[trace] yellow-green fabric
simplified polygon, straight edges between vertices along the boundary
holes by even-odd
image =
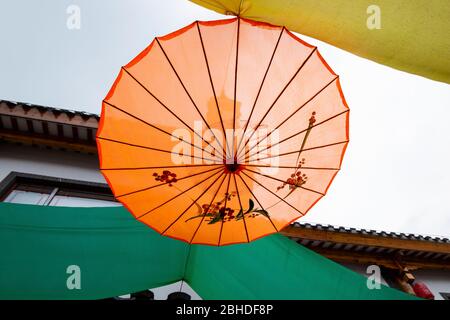
[[[376,1],[368,0],[294,0],[190,0],[193,2],[223,14],[234,14],[246,18],[269,23],[286,27],[291,30],[323,41],[360,56],[397,69],[429,78],[434,80],[450,83],[450,0],[380,0]],[[370,27],[377,10],[373,5],[379,6],[380,29],[369,29],[367,25],[368,18]]]
[[[0,299],[96,299],[117,296],[163,285],[185,279],[196,292],[205,299],[413,299],[413,297],[397,290],[383,286],[378,290],[369,290],[364,277],[337,264],[278,234],[262,238],[251,243],[221,247],[194,245],[189,249],[189,244],[162,236],[136,220],[123,207],[90,208],[49,207],[0,203]],[[67,273],[68,266],[78,266],[80,271],[80,289],[68,289],[67,282],[74,272]]]

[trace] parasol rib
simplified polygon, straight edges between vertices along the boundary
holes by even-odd
[[[221,182],[212,199],[208,207],[207,213],[208,212],[218,193],[222,185],[226,178],[226,176],[225,174]],[[196,235],[204,220],[206,216],[205,214],[201,219],[201,220],[196,229],[189,242],[190,243],[192,243]]]
[[[350,141],[348,140],[338,142],[329,144],[313,147],[303,149],[302,152],[313,150],[317,149],[324,148],[341,144],[347,143]],[[297,153],[301,150],[294,150],[296,151],[292,151],[284,153],[266,157],[253,160],[249,160],[248,162],[253,162],[271,158],[284,156],[294,154],[292,153]],[[246,166],[249,166],[247,163]],[[255,165],[254,165],[252,166],[257,166]]]
[[[251,150],[257,146],[263,141],[269,137],[274,131],[278,129],[284,124],[293,116],[298,112],[327,88],[334,82],[338,79],[338,76],[336,76],[323,87],[309,99],[292,113],[283,120],[279,125],[269,132],[269,134],[267,135],[250,148],[244,154],[244,155],[249,154]]]
[[[243,147],[244,150],[253,135],[260,126],[265,118],[282,95],[292,82],[301,70],[305,64],[306,64],[317,49],[317,47],[314,47],[312,51],[310,52],[308,56],[303,62],[279,94],[275,99],[255,128],[251,133],[249,137],[246,141]],[[242,149],[237,153],[240,154],[242,150]]]
[[[251,167],[270,168],[274,168],[291,169],[295,169],[299,167],[297,166],[284,166],[260,165],[256,165],[246,164],[245,167]],[[316,170],[336,170],[336,171],[340,170],[339,168],[335,168],[319,167],[303,167],[302,165],[301,169]],[[303,151],[305,151],[304,149]],[[297,150],[296,152],[298,152]]]
[[[171,151],[145,146],[139,145],[117,140],[98,136],[97,139],[108,141],[125,145],[133,147],[146,149],[154,151],[167,153],[179,155],[179,153]],[[203,160],[212,161],[212,162],[216,161],[216,160],[204,158],[205,157],[200,157],[192,155],[183,155],[183,156],[191,158],[195,158]]]
[[[238,175],[241,180],[249,191],[261,208],[263,211],[264,209],[264,208],[254,194],[243,178],[239,175]],[[267,217],[272,225],[276,231],[277,232],[279,231],[275,225],[269,215],[268,217]]]
[[[242,135],[240,139],[239,138],[239,143],[236,149],[236,156],[238,156],[238,154],[237,154],[240,149],[241,144],[243,140],[251,118],[260,95],[261,91],[266,79],[267,75],[272,64],[272,62],[279,44],[281,37],[284,32],[285,28],[283,27],[282,27],[278,38],[266,70],[259,88],[254,102],[250,113],[243,131],[242,130]]]
[[[228,174],[228,180],[227,187],[225,195],[224,209],[225,208],[226,210],[227,206],[229,192],[229,188],[231,179],[231,174]],[[220,246],[221,239],[223,228],[224,221],[225,215],[221,220],[221,225],[219,235],[218,244],[216,245]]]
[[[236,116],[236,106],[237,100],[236,102],[237,87],[238,75],[237,77],[238,71],[238,67],[239,47],[240,25],[240,18],[238,17],[237,19],[238,23],[237,30],[236,51],[235,68],[235,72],[234,91],[233,112],[233,121],[232,150],[231,150],[233,158],[234,160],[237,156],[237,155],[235,151],[235,136]],[[220,244],[220,240],[219,238],[219,242]]]
[[[279,145],[288,140],[304,132],[308,131],[308,130],[319,126],[323,124],[340,116],[349,112],[349,108],[333,116],[315,124],[292,135],[276,143],[258,151],[258,152],[252,154],[247,156],[247,158],[245,158],[246,161],[252,157],[260,153],[273,147],[274,146]]]
[[[197,20],[196,24],[201,44],[204,57],[207,69],[210,82],[214,97],[215,102],[221,125],[224,137],[226,137],[226,133],[218,102],[212,78],[210,68],[208,61],[207,56],[202,37],[200,27],[198,22]],[[229,150],[228,143],[225,138],[225,140],[228,152]],[[226,151],[224,149],[225,153],[226,155]],[[223,145],[222,148],[224,148]]]
[[[127,167],[115,168],[100,168],[100,170],[105,171],[112,171],[116,170],[119,171],[124,170],[122,171],[129,170],[137,170],[158,169],[174,168],[191,167],[199,167],[220,166],[224,166],[221,164],[195,164],[193,165],[178,165],[158,166],[138,167],[131,167],[125,168]]]
[[[176,70],[173,65],[171,61],[160,42],[158,38],[155,38],[166,59],[171,67],[173,71],[180,83],[193,105],[196,110],[208,128],[212,133],[215,139],[219,143],[223,150],[224,153],[226,151],[225,150],[221,144],[219,139],[215,136],[214,131],[212,131],[210,126],[199,109],[197,105],[188,91],[181,78]],[[213,147],[214,149],[215,150],[219,152],[222,157],[224,157],[224,154]]]
[[[240,209],[241,212],[244,213],[240,196],[239,189],[237,185],[236,175],[233,175],[234,182],[238,198]],[[247,228],[245,214],[242,214],[242,218],[246,234],[247,242],[250,242]]]

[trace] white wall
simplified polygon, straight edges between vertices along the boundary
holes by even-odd
[[[81,154],[69,151],[61,151],[36,147],[9,144],[5,143],[0,143],[0,182],[12,171],[22,172],[85,181],[106,183],[98,169],[98,160],[96,155]]]
[[[441,270],[417,270],[412,272],[416,279],[416,281],[424,282],[434,295],[436,300],[443,300],[443,298],[439,292],[450,293],[450,272]]]
[[[347,263],[339,263],[345,267],[349,268],[349,269],[366,277],[368,277],[372,275],[374,273],[367,273],[367,267],[370,265],[363,265]],[[384,285],[389,286],[383,277],[380,274],[381,278],[380,279],[380,283]]]

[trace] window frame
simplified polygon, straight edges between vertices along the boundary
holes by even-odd
[[[60,195],[70,196],[70,192],[75,197],[109,201],[118,203],[107,183],[102,183],[55,177],[21,172],[11,171],[0,183],[0,202],[4,202],[5,200],[20,184],[34,186],[42,186],[44,189],[53,188],[45,202],[42,206],[48,206],[54,198],[55,196]],[[84,197],[79,195],[88,195]]]
[[[444,300],[450,300],[450,292],[439,292],[439,293]]]

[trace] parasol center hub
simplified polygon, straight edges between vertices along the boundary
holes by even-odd
[[[225,169],[227,173],[236,173],[240,172],[243,168],[243,165],[237,162],[234,162],[230,163],[226,163],[225,165]]]

